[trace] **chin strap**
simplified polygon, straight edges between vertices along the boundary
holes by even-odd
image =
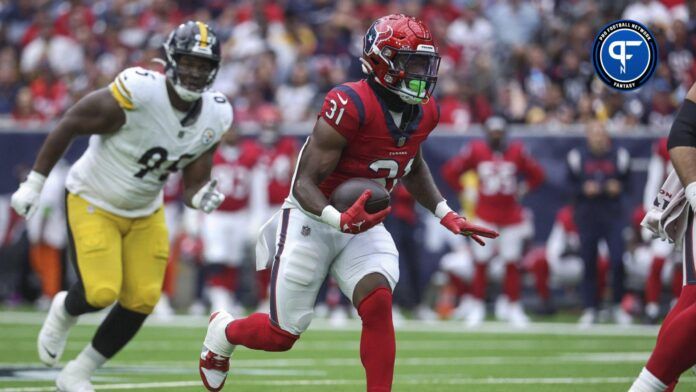
[[[174,83],[174,88],[176,92],[182,100],[189,102],[193,102],[197,100],[201,97],[202,93],[200,92],[195,92],[188,89],[182,86],[178,83]]]

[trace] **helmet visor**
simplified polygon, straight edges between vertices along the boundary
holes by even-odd
[[[419,98],[423,98],[432,94],[437,81],[437,77],[440,61],[440,57],[435,53],[430,52],[406,51],[399,51],[392,60],[394,65],[395,72],[403,81],[408,93],[413,95]]]

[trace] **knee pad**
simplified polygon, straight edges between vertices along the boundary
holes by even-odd
[[[148,315],[152,313],[159,300],[161,293],[161,287],[157,286],[155,287],[145,288],[138,291],[137,295],[132,295],[127,298],[121,298],[119,302],[125,309],[142,314]]]
[[[391,320],[392,310],[392,293],[387,287],[378,287],[364,298],[360,303],[358,307],[358,313],[363,321],[364,323],[383,319],[387,319]]]
[[[299,337],[269,323],[270,327],[270,347],[265,351],[287,351],[291,349]]]
[[[85,290],[85,297],[88,304],[94,307],[99,308],[104,308],[109,306],[114,303],[117,299],[119,295],[118,291],[112,287],[104,286],[99,286],[101,287],[92,288],[88,290]]]

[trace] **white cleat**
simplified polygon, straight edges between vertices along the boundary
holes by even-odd
[[[424,304],[419,304],[416,308],[414,312],[416,319],[426,322],[430,322],[435,321],[439,318],[438,317],[437,313],[428,306]]]
[[[77,317],[71,316],[66,312],[64,305],[67,292],[61,291],[55,295],[52,302],[47,316],[39,333],[37,341],[37,347],[40,360],[48,366],[54,366],[59,362],[65,347],[70,329],[77,322]]]
[[[597,323],[597,311],[593,308],[586,308],[581,316],[578,321],[578,326],[581,328],[588,328]]]
[[[76,361],[70,361],[57,376],[56,382],[57,392],[94,392],[95,390],[90,381],[91,373],[85,369],[83,369],[78,365]]]
[[[466,320],[471,310],[474,299],[467,295],[466,295],[461,298],[458,306],[453,310],[452,315],[452,319],[457,320]]]
[[[473,328],[479,326],[485,320],[486,310],[484,301],[479,299],[474,299],[471,303],[465,322],[467,327]]]
[[[628,313],[619,305],[615,305],[612,313],[613,319],[615,323],[621,326],[627,326],[632,324],[633,320],[632,316]]]
[[[513,327],[518,328],[524,328],[528,326],[530,322],[529,318],[524,311],[522,305],[518,302],[508,303],[508,315],[507,320]]]
[[[201,352],[199,362],[199,372],[203,383],[207,390],[217,392],[223,388],[229,369],[229,361],[235,346],[231,344],[227,341],[225,330],[228,324],[234,320],[230,314],[224,311],[218,311],[211,315],[207,332]]]
[[[496,319],[500,321],[510,321],[511,304],[508,300],[507,296],[501,295],[497,297],[494,308],[494,314]]]

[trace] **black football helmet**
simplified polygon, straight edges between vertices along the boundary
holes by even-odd
[[[220,66],[221,54],[220,43],[216,34],[207,24],[199,21],[187,21],[176,28],[169,36],[163,45],[166,57],[165,72],[166,76],[170,80],[179,96],[186,101],[195,101],[212,85]]]

